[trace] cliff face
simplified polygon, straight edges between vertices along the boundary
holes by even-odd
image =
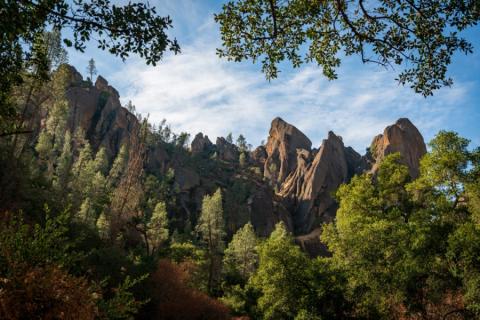
[[[68,123],[69,129],[73,132],[80,128],[84,131],[92,146],[95,150],[100,147],[104,147],[110,159],[115,156],[122,144],[128,144],[131,136],[138,132],[140,126],[136,117],[125,108],[121,106],[118,92],[112,87],[108,83],[103,77],[99,76],[94,86],[84,84],[82,77],[73,67],[70,67],[71,79],[66,95],[70,108]]]
[[[346,147],[341,137],[330,131],[318,149],[312,149],[312,143],[300,130],[278,117],[272,121],[266,145],[257,148],[247,154],[248,165],[239,166],[239,148],[222,137],[218,137],[214,145],[207,136],[200,133],[193,139],[190,150],[172,155],[164,142],[149,146],[146,172],[162,176],[170,168],[174,170],[178,194],[176,214],[181,219],[195,220],[201,209],[201,201],[204,195],[220,187],[224,190],[225,213],[229,232],[233,232],[247,221],[251,221],[259,235],[268,236],[277,222],[283,221],[296,236],[300,245],[313,254],[326,253],[325,249],[319,241],[321,225],[334,219],[337,208],[333,195],[340,185],[347,182],[356,174],[367,172],[375,173],[384,157],[391,153],[399,152],[413,177],[418,176],[420,159],[426,152],[425,144],[419,130],[407,119],[400,119],[373,139],[369,153],[362,156],[350,147]],[[70,105],[69,128],[73,133],[78,127],[84,130],[94,149],[104,147],[112,159],[124,143],[129,143],[131,137],[139,132],[140,124],[137,118],[120,104],[118,92],[100,76],[94,85],[85,85],[80,74],[71,67],[71,84],[66,95]]]
[[[267,156],[264,167],[264,176],[268,179],[275,185],[281,185],[290,173],[296,169],[297,165],[297,149],[304,149],[310,151],[312,143],[302,132],[292,125],[288,124],[280,118],[275,118],[272,122],[266,147]]]
[[[414,178],[418,177],[419,173],[419,166],[421,157],[426,153],[426,146],[422,136],[416,127],[412,124],[410,120],[405,118],[401,118],[394,124],[387,127],[382,134],[376,136],[371,143],[370,151],[375,162],[371,168],[372,172],[376,172],[379,165],[385,156],[392,153],[399,152],[402,156],[403,163],[409,167],[410,175]]]

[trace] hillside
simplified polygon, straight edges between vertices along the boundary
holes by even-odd
[[[407,119],[400,119],[374,138],[365,155],[361,155],[352,148],[344,145],[343,138],[330,131],[320,146],[315,147],[305,135],[293,125],[275,117],[271,124],[265,146],[259,146],[252,150],[243,149],[222,137],[217,137],[214,143],[201,133],[195,135],[190,145],[180,152],[172,150],[167,141],[158,141],[148,145],[145,163],[146,173],[164,177],[171,168],[174,173],[175,187],[178,191],[169,218],[177,219],[181,229],[187,219],[194,225],[201,210],[201,201],[206,194],[211,194],[219,187],[225,191],[226,223],[230,236],[247,221],[251,221],[258,235],[267,237],[279,221],[283,221],[289,230],[298,238],[300,245],[315,256],[323,250],[318,238],[319,228],[324,223],[333,221],[337,207],[333,195],[341,184],[348,183],[353,176],[365,172],[375,173],[384,156],[400,151],[403,163],[409,167],[410,175],[414,178],[418,176],[420,159],[427,151],[420,131]],[[100,75],[92,86],[72,66],[66,66],[69,82],[65,93],[68,101],[68,130],[73,133],[82,128],[94,151],[104,148],[111,162],[124,144],[128,145],[132,137],[138,135],[142,121],[120,104],[119,93]],[[242,151],[246,156],[246,164],[240,165],[239,158]]]

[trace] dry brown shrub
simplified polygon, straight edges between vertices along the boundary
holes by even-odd
[[[86,279],[74,277],[55,266],[48,266],[43,268],[39,267],[33,268],[25,272],[20,273],[11,278],[0,278],[0,319],[7,319],[11,320],[20,319],[68,319],[85,320],[94,319],[97,314],[96,302],[97,294],[91,291]]]
[[[210,297],[204,293],[192,288],[188,284],[193,265],[187,262],[176,264],[168,260],[161,260],[158,265],[157,271],[152,275],[151,279],[153,287],[153,295],[152,300],[155,315],[151,319],[181,319],[185,320],[194,319],[201,319],[218,320],[229,319],[229,309],[219,301]]]
[[[462,294],[459,292],[448,292],[444,294],[442,299],[438,303],[434,303],[425,301],[422,303],[424,307],[424,312],[419,312],[414,314],[408,313],[406,308],[402,305],[394,307],[392,311],[392,319],[405,320],[458,320],[471,319],[466,312]]]

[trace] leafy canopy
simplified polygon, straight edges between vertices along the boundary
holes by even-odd
[[[342,55],[360,55],[362,63],[372,63],[393,69],[395,65],[403,67],[397,79],[401,84],[408,84],[416,92],[426,96],[443,86],[452,85],[452,79],[447,76],[447,69],[455,52],[472,53],[473,46],[461,36],[460,31],[477,24],[480,18],[480,6],[476,0],[462,1],[417,1],[403,0],[399,1],[383,0],[379,1],[313,0],[235,0],[224,4],[222,11],[214,17],[219,24],[224,47],[218,50],[219,55],[233,61],[240,61],[248,59],[262,62],[263,71],[268,79],[278,77],[278,65],[285,60],[289,60],[295,68],[306,62],[313,62],[322,67],[324,75],[329,79],[337,79],[336,69],[340,66]]]

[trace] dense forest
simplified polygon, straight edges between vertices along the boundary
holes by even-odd
[[[418,129],[407,119],[400,119],[373,140],[363,156],[344,144],[343,139],[331,132],[319,148],[312,148],[312,143],[300,130],[278,118],[274,119],[266,142],[254,149],[243,135],[220,137],[213,144],[206,135],[173,132],[166,121],[155,124],[135,110],[134,102],[121,106],[118,92],[97,72],[93,58],[87,67],[86,79],[69,63],[65,45],[82,50],[91,33],[104,30],[118,44],[100,41],[99,47],[123,58],[135,52],[152,64],[159,63],[164,50],[179,51],[178,44],[164,33],[171,25],[169,18],[156,17],[148,6],[139,4],[110,9],[110,1],[99,1],[95,6],[81,0],[76,5],[93,19],[68,17],[68,3],[19,1],[8,5],[12,27],[3,26],[1,64],[0,129],[0,319],[440,319],[480,319],[480,148],[452,131],[440,131],[426,146]],[[232,3],[218,16],[229,51],[243,40],[229,38],[242,23],[234,15],[256,10],[254,2],[240,1],[237,7]],[[416,69],[403,75],[403,82],[413,82],[416,91],[427,95],[448,82],[442,69],[424,80],[426,66],[419,62]],[[478,6],[468,4],[460,11],[471,15],[455,23],[462,28],[478,19]],[[340,39],[348,44],[347,51],[364,52],[354,40],[369,42],[367,38],[350,33]],[[64,40],[60,30],[69,23],[74,23],[74,42]],[[266,72],[275,77],[278,59],[267,63]],[[326,61],[326,73],[334,78],[335,61]],[[470,51],[468,45],[451,40],[463,50]],[[394,60],[384,48],[379,54]],[[229,54],[247,58],[240,50]],[[373,21],[365,33],[374,33]],[[396,39],[398,46],[411,38]],[[46,20],[55,27],[47,31]],[[146,25],[152,31],[140,33]],[[259,52],[249,51],[255,59]]]

